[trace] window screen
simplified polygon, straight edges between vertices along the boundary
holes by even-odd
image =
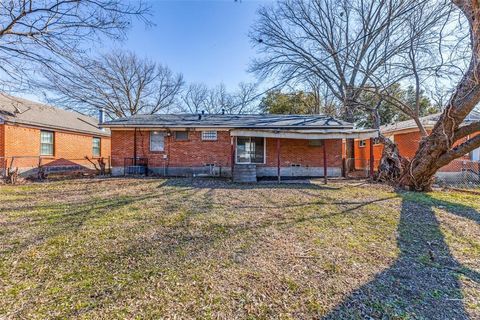
[[[150,133],[150,151],[158,152],[160,151],[164,151],[164,140],[165,134],[164,132],[152,131]]]
[[[188,140],[188,132],[186,131],[175,131],[175,140],[182,141]]]
[[[217,139],[217,131],[203,131],[202,134],[202,140],[211,141],[216,141]]]
[[[317,139],[313,140],[309,140],[309,146],[314,147],[319,147],[323,146],[323,140],[320,140]]]
[[[41,131],[40,136],[40,144],[41,142],[40,149],[40,155],[53,156],[54,152],[54,133],[50,131]]]
[[[101,153],[101,139],[96,137],[94,137],[93,140],[93,144],[92,153],[93,157],[100,157]]]

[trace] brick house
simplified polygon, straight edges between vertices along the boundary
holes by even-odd
[[[421,135],[417,126],[414,120],[408,120],[392,124],[383,126],[379,129],[381,133],[396,143],[399,149],[400,154],[410,160],[415,154],[421,139]],[[448,165],[440,169],[437,176],[447,178],[449,175],[454,176],[455,173],[468,171],[474,174],[479,174],[480,153],[480,148],[479,148],[459,159],[455,160]],[[355,157],[356,169],[361,169],[366,167],[366,165],[370,148],[371,140],[359,139],[355,139]],[[442,113],[438,113],[427,116],[420,119],[427,132],[430,132]],[[373,139],[373,151],[375,163],[376,168],[383,153],[383,145],[379,143],[377,139]],[[465,119],[464,124],[466,125],[476,121],[480,121],[480,112],[474,111]],[[457,144],[467,140],[473,136],[460,140]],[[480,133],[480,132],[473,134],[474,137]]]
[[[110,134],[109,130],[98,128],[98,119],[75,112],[68,111],[50,106],[11,96],[0,94],[0,171],[4,170],[9,167],[18,168],[23,175],[33,174],[39,165],[44,166],[47,171],[54,171],[67,170],[92,166],[84,157],[95,160],[101,157],[108,159],[110,155]]]
[[[187,175],[208,174],[230,176],[236,172],[249,172],[253,181],[256,177],[316,176],[340,176],[342,172],[342,139],[351,138],[370,138],[378,135],[377,130],[355,130],[352,124],[322,115],[244,115],[209,114],[190,115],[180,114],[168,114],[166,115],[142,115],[105,122],[102,126],[110,128],[112,135],[112,173],[118,175],[134,172],[138,169],[160,175]]]

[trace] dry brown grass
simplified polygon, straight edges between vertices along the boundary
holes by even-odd
[[[437,318],[480,318],[480,202],[478,196],[453,192],[424,194],[400,193],[383,186],[355,183],[335,183],[328,186],[313,184],[273,184],[239,185],[217,180],[87,179],[18,186],[0,186],[0,318],[219,318],[283,319],[294,318]]]

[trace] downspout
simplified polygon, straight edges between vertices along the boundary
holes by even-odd
[[[172,137],[172,133],[169,129],[167,132],[167,154],[166,165],[167,171],[165,172],[165,176],[169,170],[170,163],[171,151]]]
[[[327,154],[327,140],[324,139],[323,142],[323,162],[324,180],[324,184],[327,184],[328,182],[327,173],[328,175]]]
[[[373,179],[374,177],[374,139],[372,138],[370,138],[370,146],[369,150],[370,152],[369,156],[370,160],[370,178]]]
[[[137,129],[135,126],[134,131],[134,156],[133,165],[136,166],[137,164]]]
[[[232,182],[234,178],[233,176],[234,172],[235,156],[235,143],[236,141],[234,136],[231,136],[231,157],[230,162],[231,168],[231,172]]]
[[[277,179],[279,184],[281,181],[281,174],[280,170],[281,166],[280,161],[281,160],[280,157],[280,138],[275,139],[277,140],[277,146],[276,144],[277,158]]]

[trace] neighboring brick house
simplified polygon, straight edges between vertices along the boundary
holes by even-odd
[[[419,146],[421,135],[417,126],[414,120],[408,120],[380,127],[381,133],[396,143],[399,149],[401,155],[409,159],[413,158]],[[480,154],[480,148],[461,158],[456,160],[439,170],[439,176],[446,176],[448,172],[455,172],[470,171],[477,174],[479,170]],[[367,153],[369,153],[370,141],[357,139],[355,142],[355,155],[357,166],[356,168],[362,168],[363,163],[360,159],[368,159]],[[431,131],[433,127],[440,117],[441,113],[430,115],[420,119],[427,132]],[[375,167],[377,167],[383,151],[383,145],[379,143],[374,145],[374,151]],[[476,121],[480,121],[480,112],[476,111],[472,111],[469,116],[465,119],[464,124],[468,124]],[[459,144],[480,133],[480,132],[456,142]]]
[[[185,175],[208,174],[230,176],[235,169],[242,170],[245,166],[253,169],[257,176],[326,176],[340,176],[342,172],[342,138],[368,138],[377,136],[377,130],[355,130],[351,124],[324,115],[229,115],[221,114],[171,115],[148,115],[130,117],[106,122],[102,125],[111,129],[112,137],[112,173],[119,175],[149,167],[147,172],[162,175]]]
[[[11,96],[0,94],[0,170],[10,167],[19,168],[19,172],[27,175],[34,172],[39,165],[44,166],[49,171],[90,167],[91,165],[84,157],[88,157],[94,161],[101,157],[108,159],[110,155],[110,134],[109,130],[99,128],[97,119],[75,112],[68,111],[50,106]]]

